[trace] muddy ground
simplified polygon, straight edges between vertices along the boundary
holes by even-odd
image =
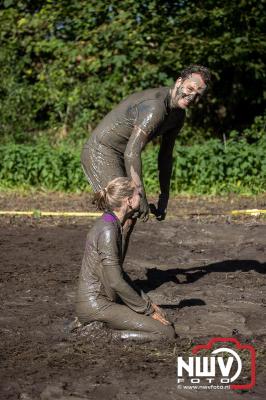
[[[266,218],[262,216],[239,216],[221,215],[230,210],[238,208],[266,208],[266,198],[262,196],[255,198],[173,198],[169,208],[170,217],[162,223],[152,219],[146,223],[138,223],[132,239],[125,265],[126,271],[157,303],[163,305],[179,336],[175,343],[130,343],[114,340],[108,331],[94,326],[68,333],[68,327],[74,316],[75,291],[87,232],[94,220],[85,218],[58,218],[0,217],[1,310],[0,319],[1,348],[0,367],[0,398],[28,400],[41,399],[107,399],[129,400],[190,399],[266,399],[265,365],[266,321],[265,278]],[[183,354],[191,355],[191,349],[196,344],[206,344],[211,337],[236,337],[241,343],[252,344],[257,351],[257,382],[255,387],[248,392],[179,390],[176,384],[176,356]],[[0,210],[16,209],[69,210],[83,211],[89,208],[88,195],[39,195],[35,194],[30,197],[0,194]]]

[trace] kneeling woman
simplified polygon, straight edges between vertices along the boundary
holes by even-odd
[[[124,256],[123,229],[128,229],[132,214],[139,208],[141,194],[129,178],[121,177],[110,182],[104,190],[95,194],[95,202],[100,210],[104,210],[104,214],[97,221],[88,233],[79,281],[76,309],[79,321],[86,324],[92,321],[102,321],[110,328],[116,330],[116,334],[122,338],[143,339],[158,339],[163,337],[174,338],[175,334],[174,329],[159,307],[151,302],[150,298],[144,293],[139,294],[133,287],[132,283],[122,268]]]

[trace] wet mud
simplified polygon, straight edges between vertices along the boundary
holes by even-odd
[[[188,198],[171,200],[169,213],[177,216],[161,222],[152,219],[145,223],[138,223],[133,234],[125,264],[125,269],[131,277],[157,304],[161,304],[170,319],[174,322],[179,338],[173,343],[140,343],[128,342],[114,338],[103,326],[97,323],[70,331],[71,323],[74,319],[75,295],[87,231],[94,220],[83,218],[60,218],[0,217],[0,252],[1,256],[0,305],[0,399],[43,399],[127,399],[132,400],[145,399],[213,399],[215,392],[207,391],[202,392],[178,390],[176,383],[176,356],[182,353],[190,355],[191,348],[196,344],[205,344],[212,337],[235,337],[242,343],[253,344],[257,353],[257,385],[248,392],[216,391],[215,399],[264,399],[266,394],[265,366],[266,322],[265,277],[266,217],[250,216],[235,217],[216,215],[222,211],[237,208],[265,208],[265,198],[208,200]],[[88,210],[87,196],[40,196],[29,198],[12,195],[8,197],[0,195],[0,209],[41,209]]]

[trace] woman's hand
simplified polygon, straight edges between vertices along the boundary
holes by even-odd
[[[151,303],[152,307],[153,307],[154,311],[161,315],[164,319],[166,316],[162,309],[157,305],[155,303]]]
[[[171,323],[163,317],[161,316],[162,315],[156,312],[155,312],[150,316],[154,319],[159,321],[160,322],[165,325],[171,325]]]
[[[153,303],[152,302],[152,306],[154,310],[154,313],[150,316],[154,319],[157,320],[165,325],[171,325],[171,324],[166,318],[165,314],[160,307]]]

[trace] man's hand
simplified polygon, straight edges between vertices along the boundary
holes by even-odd
[[[158,202],[157,207],[153,204],[149,204],[151,213],[155,215],[157,220],[161,221],[165,219],[169,196],[165,194],[161,194],[160,193]]]
[[[142,193],[140,201],[139,215],[141,220],[144,222],[146,222],[148,220],[149,216],[149,205],[147,201],[145,193]]]

